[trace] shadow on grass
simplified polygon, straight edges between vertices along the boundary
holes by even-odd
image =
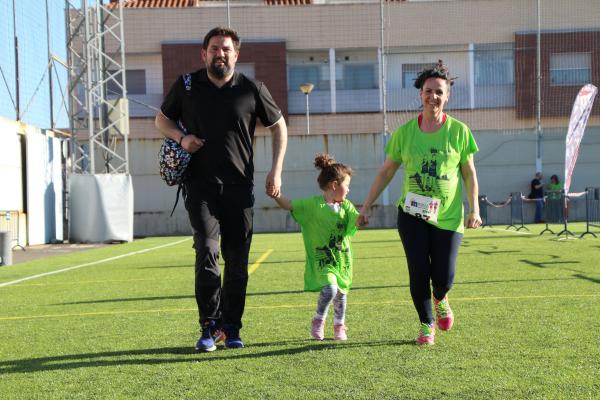
[[[455,285],[484,284],[506,283],[511,282],[529,282],[552,281],[562,281],[579,279],[580,278],[568,277],[565,278],[550,278],[528,279],[507,279],[493,280],[475,281],[455,282]]]
[[[510,238],[511,239],[522,240],[528,238],[534,238],[538,236],[534,234],[530,235],[525,235],[513,234],[511,235],[501,235],[479,236],[469,236],[468,239],[464,239],[468,241],[481,240],[488,240],[492,239],[493,240]]]
[[[598,284],[600,284],[600,279],[590,277],[580,274],[574,274],[574,275],[576,278],[585,280]]]
[[[493,250],[489,251],[481,250],[475,250],[478,252],[485,255],[491,255],[507,253],[521,253],[521,251],[519,250]]]
[[[524,259],[519,260],[519,261],[528,265],[533,266],[539,268],[545,268],[549,266],[567,264],[579,264],[582,262],[578,261],[555,261],[535,262],[530,260]]]
[[[121,298],[97,300],[92,300],[72,302],[59,303],[51,304],[54,306],[88,304],[95,304],[121,302],[152,301],[170,300],[193,299],[196,297],[192,294],[190,295],[164,296],[138,297],[130,298]],[[286,291],[256,292],[248,292],[246,297],[259,296],[281,295],[294,294],[299,294],[308,293],[303,290],[290,290]],[[408,285],[385,285],[381,286],[373,286],[353,287],[351,291],[362,290],[373,290],[377,289],[400,288],[408,287]]]
[[[397,239],[379,240],[353,240],[352,243],[354,245],[359,245],[367,243],[395,243],[399,244],[401,243],[399,238],[395,238]]]
[[[193,299],[196,297],[193,295],[179,295],[175,296],[158,296],[146,297],[124,298],[109,299],[99,300],[94,300],[71,302],[59,303],[51,304],[54,306],[72,305],[85,304],[99,304],[103,303],[124,302],[149,301],[173,300],[188,299]]]
[[[99,300],[92,300],[51,304],[54,306],[103,303],[124,302],[147,301],[175,300],[188,299],[195,299],[194,295],[179,295],[177,296],[156,296],[148,297],[122,298]],[[559,278],[520,279],[507,279],[489,280],[467,281],[454,281],[455,285],[489,284],[515,282],[530,282],[553,281],[562,281],[578,279],[584,279],[596,283],[600,283],[600,279],[593,278],[580,274],[574,274],[573,277]],[[309,293],[302,290],[289,290],[285,291],[255,292],[248,292],[246,297],[281,295],[291,295]],[[351,288],[352,292],[357,291],[402,288],[408,288],[409,284],[400,284],[396,285],[359,286]],[[544,268],[543,266],[534,265],[537,267]]]
[[[185,265],[166,265],[148,266],[138,267],[135,269],[154,269],[159,268],[163,269],[176,268],[193,268],[193,264],[187,264]]]
[[[77,354],[3,361],[0,361],[0,374],[7,374],[28,373],[42,371],[68,370],[72,369],[134,365],[154,365],[180,363],[187,363],[210,362],[222,360],[234,360],[255,359],[266,357],[286,356],[325,350],[339,350],[357,348],[370,348],[382,346],[414,345],[414,340],[400,340],[355,342],[351,341],[343,342],[326,341],[317,342],[308,339],[304,340],[271,343],[265,343],[249,344],[245,349],[235,350],[219,350],[213,353],[197,353],[190,347],[173,347],[133,350]],[[289,346],[284,349],[280,346]]]

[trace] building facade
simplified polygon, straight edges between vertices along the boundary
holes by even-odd
[[[265,82],[286,116],[290,137],[284,176],[284,189],[291,198],[317,192],[316,173],[311,164],[315,152],[327,151],[356,169],[350,200],[359,203],[364,199],[377,168],[382,163],[385,135],[415,116],[421,105],[412,81],[420,70],[442,58],[456,77],[447,112],[471,126],[481,150],[476,157],[482,193],[499,202],[515,191],[527,192],[529,182],[536,171],[538,139],[544,173],[562,176],[564,168],[564,141],[573,100],[583,83],[600,84],[600,4],[595,0],[543,0],[540,15],[540,69],[541,97],[537,98],[537,1],[525,0],[384,1],[319,0],[293,1],[231,1],[228,8],[225,1],[157,1],[129,0],[125,5],[125,37],[127,53],[127,83],[130,100],[131,162],[136,194],[136,235],[188,233],[185,209],[179,207],[174,218],[167,218],[175,193],[161,183],[157,173],[155,156],[161,137],[153,126],[153,117],[171,83],[181,74],[202,67],[200,53],[202,38],[213,26],[230,24],[243,37],[238,70]],[[257,175],[256,231],[295,229],[294,222],[260,191],[270,164],[270,140],[265,129],[258,129],[254,144]],[[600,184],[595,169],[600,161],[600,101],[595,102],[573,181],[572,191]],[[399,194],[401,177],[397,177],[379,202],[375,220],[381,226],[394,226],[394,202]],[[297,86],[308,81],[315,86],[307,99]],[[308,99],[310,114],[310,136],[307,132],[306,105]],[[536,117],[539,102],[542,130],[538,133]]]

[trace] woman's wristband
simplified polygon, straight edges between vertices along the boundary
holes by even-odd
[[[186,135],[182,135],[179,139],[178,141],[178,145],[181,146],[182,141],[185,136]]]

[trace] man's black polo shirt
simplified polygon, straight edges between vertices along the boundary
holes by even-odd
[[[243,184],[253,184],[254,167],[253,162],[253,140],[257,116],[267,128],[275,123],[283,116],[264,84],[236,72],[230,81],[219,89],[208,78],[206,69],[201,69],[191,74],[192,78],[191,92],[186,92],[183,77],[179,77],[170,90],[161,107],[162,113],[172,121],[181,121],[189,133],[205,140],[205,144],[198,152],[194,153],[188,169],[190,179],[198,179],[206,183]]]

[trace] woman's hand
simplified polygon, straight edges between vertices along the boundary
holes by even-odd
[[[476,228],[482,225],[482,220],[478,212],[470,212],[467,217],[466,224],[465,222],[466,228]]]

